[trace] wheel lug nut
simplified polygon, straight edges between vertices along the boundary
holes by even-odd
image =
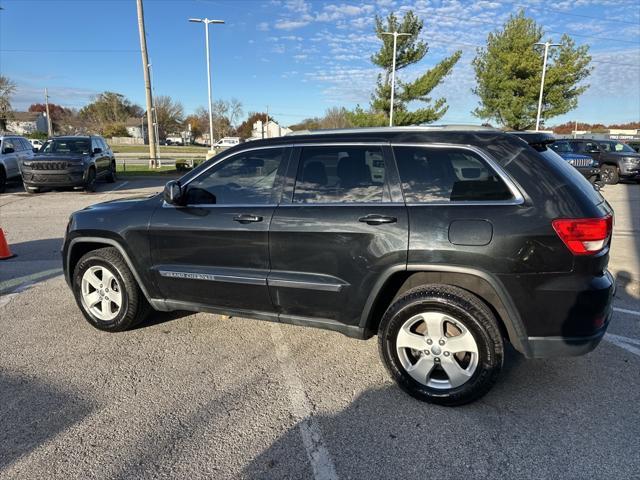
[[[430,345],[433,343],[431,339],[427,339],[427,344]]]
[[[435,357],[434,360],[437,364],[438,363],[440,362],[440,358],[439,357]]]
[[[439,342],[439,343],[441,346],[445,344],[445,340],[443,339],[442,338]]]
[[[448,357],[450,354],[448,351],[445,351],[444,354],[444,356]]]
[[[424,354],[427,355],[431,354],[430,353],[430,351],[428,350],[424,350]]]

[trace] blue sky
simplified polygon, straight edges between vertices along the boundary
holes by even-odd
[[[580,44],[590,44],[595,69],[588,82],[592,87],[581,97],[577,110],[551,120],[552,124],[570,120],[608,123],[640,120],[640,3],[636,0],[538,0],[530,2],[480,0],[475,2],[444,0],[311,1],[307,0],[145,0],[146,23],[155,94],[166,94],[182,102],[187,113],[207,104],[203,25],[186,22],[189,17],[223,18],[227,24],[211,26],[214,99],[235,97],[242,101],[245,113],[267,108],[284,125],[295,123],[306,117],[320,115],[330,106],[367,105],[378,73],[368,58],[380,46],[373,33],[373,16],[412,9],[426,22],[422,34],[431,47],[423,61],[400,72],[400,78],[411,78],[459,48],[464,55],[450,76],[433,95],[447,97],[450,108],[441,123],[480,122],[470,114],[478,101],[470,91],[475,84],[471,62],[477,46],[484,44],[487,35],[521,7],[545,28],[548,38],[558,40],[565,31]],[[118,91],[143,106],[144,91],[137,25],[135,0],[0,0],[0,71],[18,83],[13,108],[25,109],[29,104],[42,101],[42,90],[47,86],[52,102],[79,109],[96,93],[107,90]]]

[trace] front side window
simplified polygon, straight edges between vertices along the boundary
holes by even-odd
[[[187,185],[186,204],[249,205],[262,205],[271,203],[272,196],[278,170],[282,162],[285,150],[281,148],[274,148],[247,152],[239,154],[211,168]]]
[[[342,203],[383,202],[385,187],[385,164],[382,149],[376,146],[321,146],[319,147],[304,147],[301,153],[293,199],[293,203]]]
[[[611,142],[600,142],[600,146],[604,151],[611,152],[615,152],[636,153],[633,149],[627,145],[619,142],[609,141]]]
[[[562,153],[572,153],[572,150],[568,142],[553,142],[555,143],[551,144],[551,148],[557,152]]]
[[[396,158],[406,203],[420,203],[462,201],[493,201],[508,200],[512,198],[512,194],[501,178],[476,154],[467,150],[451,148],[394,147],[394,154]]]

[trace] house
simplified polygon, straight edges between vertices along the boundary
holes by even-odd
[[[42,112],[12,112],[10,118],[6,120],[6,128],[9,132],[20,135],[27,135],[36,132],[48,132],[48,128],[46,115]]]
[[[146,125],[144,124],[142,119],[134,117],[129,117],[125,122],[125,127],[130,137],[135,138],[140,138],[144,139],[146,135]]]
[[[287,127],[283,127],[279,125],[279,124],[272,120],[265,122],[259,120],[253,124],[252,132],[250,140],[265,138],[270,138],[283,136],[293,131]]]

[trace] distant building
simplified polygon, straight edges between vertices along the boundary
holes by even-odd
[[[289,128],[280,126],[279,124],[272,120],[265,122],[259,120],[253,124],[252,132],[251,136],[251,140],[266,138],[270,138],[283,136],[293,131]]]
[[[560,138],[578,138],[600,140],[617,140],[625,143],[629,141],[636,141],[640,140],[640,129],[606,129],[594,132],[582,130],[573,131],[569,134],[556,135]]]
[[[146,127],[142,122],[141,118],[129,117],[125,122],[125,127],[129,135],[134,138],[145,138],[146,132]]]
[[[26,135],[37,132],[42,132],[46,133],[48,130],[47,119],[45,114],[41,112],[13,112],[10,119],[6,119],[6,128],[9,132],[20,135]]]

